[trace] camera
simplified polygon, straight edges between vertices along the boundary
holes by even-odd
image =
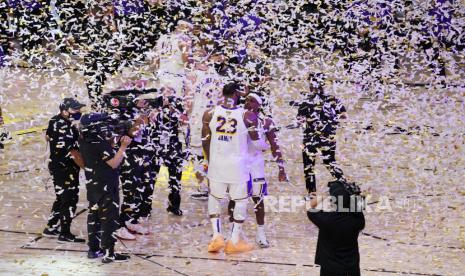
[[[134,90],[114,90],[107,94],[103,95],[104,104],[107,109],[110,113],[125,113],[130,112],[135,109],[137,109],[137,101],[139,96],[150,93],[156,93],[159,91],[156,89],[152,89],[138,90],[132,89]],[[144,99],[145,103],[146,101],[150,107],[155,109],[163,106],[163,97],[158,95],[158,97],[149,99]]]
[[[111,116],[106,113],[90,113],[88,114],[84,114],[81,119],[80,130],[82,136],[84,140],[89,141],[95,141],[101,139],[109,139],[116,136],[130,135],[130,130],[132,126],[132,122],[129,120],[120,120]]]

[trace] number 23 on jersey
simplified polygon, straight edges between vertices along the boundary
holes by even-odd
[[[218,116],[217,119],[217,123],[216,132],[219,134],[233,135],[234,134],[237,132],[237,125],[238,123],[236,119],[234,118],[226,118],[222,116]]]

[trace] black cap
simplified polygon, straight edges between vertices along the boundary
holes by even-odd
[[[311,86],[316,88],[320,88],[325,86],[325,82],[326,78],[325,74],[318,72],[310,72],[307,79],[309,81]]]
[[[64,98],[62,103],[60,105],[60,110],[66,110],[70,108],[73,109],[77,109],[77,110],[87,105],[81,103],[75,99],[73,98]]]

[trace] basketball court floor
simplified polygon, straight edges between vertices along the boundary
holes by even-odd
[[[87,260],[85,244],[58,244],[56,239],[43,238],[40,234],[46,223],[54,197],[53,187],[46,165],[48,156],[43,130],[49,118],[57,112],[61,98],[77,95],[78,99],[88,103],[82,73],[69,69],[58,71],[57,67],[41,69],[7,67],[0,70],[0,102],[7,127],[13,134],[13,139],[0,154],[0,275],[318,275],[320,269],[313,263],[318,230],[307,218],[302,200],[305,189],[301,159],[301,129],[286,127],[294,121],[296,110],[288,105],[288,101],[296,98],[302,83],[297,79],[282,77],[293,75],[288,72],[276,72],[272,84],[272,108],[277,125],[281,127],[278,135],[285,157],[289,183],[278,183],[276,167],[269,156],[267,167],[269,190],[267,219],[267,233],[272,247],[237,255],[209,254],[206,249],[211,233],[206,202],[190,200],[188,196],[196,187],[191,165],[186,165],[183,177],[182,206],[185,215],[181,217],[169,216],[165,210],[167,203],[167,174],[165,170],[159,178],[155,192],[153,216],[150,221],[154,234],[138,237],[136,241],[118,242],[118,249],[132,254],[131,262],[106,265],[97,260]],[[409,85],[401,86],[399,82],[385,83],[381,92],[360,93],[361,86],[339,76],[338,71],[329,67],[324,69],[331,74],[327,89],[341,99],[348,111],[348,118],[341,124],[337,137],[337,158],[347,177],[369,192],[365,228],[359,238],[362,275],[465,275],[465,187],[465,117],[464,90],[457,85],[446,88]],[[85,187],[82,183],[77,216],[72,223],[72,232],[86,237],[86,207]],[[325,193],[330,176],[319,160],[317,168],[318,190]],[[254,241],[255,229],[253,209],[249,204],[249,216],[246,222],[245,233],[250,241]],[[115,88],[124,76],[115,76],[106,89]],[[450,82],[463,83],[463,76],[455,76]],[[223,220],[224,229],[229,232],[230,226]],[[290,64],[294,60],[288,59],[282,64]]]

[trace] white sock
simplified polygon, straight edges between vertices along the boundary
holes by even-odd
[[[221,223],[220,218],[212,218],[210,219],[211,221],[213,233],[213,238],[215,238],[219,235],[221,235]]]
[[[265,225],[257,225],[257,231],[258,235],[265,235]]]
[[[233,225],[231,236],[231,241],[235,244],[239,241],[242,230],[242,223],[238,223],[234,222]]]

